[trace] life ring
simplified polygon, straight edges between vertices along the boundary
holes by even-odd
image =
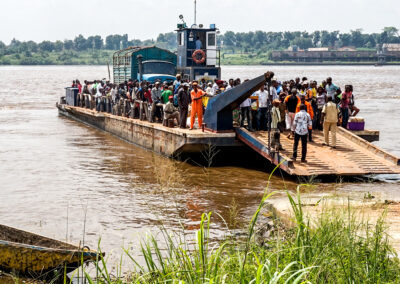
[[[193,60],[196,64],[200,64],[204,63],[206,59],[206,55],[204,51],[200,49],[198,49],[194,51],[192,55]],[[201,55],[201,58],[198,58],[198,55]]]

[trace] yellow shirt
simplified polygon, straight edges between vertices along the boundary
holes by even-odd
[[[323,113],[325,114],[325,118],[324,121],[326,122],[333,123],[337,123],[338,121],[338,116],[339,110],[336,105],[332,102],[329,102],[325,105],[324,106],[322,112]]]

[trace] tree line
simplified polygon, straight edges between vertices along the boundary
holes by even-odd
[[[127,34],[121,35],[109,35],[104,39],[98,35],[86,37],[79,35],[72,40],[56,41],[50,41],[46,40],[39,43],[32,41],[20,41],[14,38],[8,45],[0,41],[0,64],[62,64],[79,63],[79,61],[74,60],[74,56],[83,52],[95,54],[96,61],[86,61],[86,63],[100,64],[104,63],[103,57],[111,55],[110,53],[100,51],[112,51],[121,49],[131,46],[138,46],[155,45],[165,49],[176,50],[177,44],[176,32],[162,33],[155,39],[142,40],[138,39],[129,39]],[[313,47],[323,47],[328,46],[332,47],[353,46],[357,48],[375,48],[379,45],[385,43],[400,43],[400,39],[399,30],[395,27],[386,27],[379,33],[364,33],[361,29],[353,30],[347,33],[341,33],[338,31],[315,31],[311,33],[298,31],[272,32],[259,31],[251,32],[238,32],[228,31],[218,36],[218,41],[223,51],[233,53],[239,52],[244,53],[263,53],[273,50],[280,50],[285,49],[291,46],[297,46],[302,49]],[[58,53],[58,57],[53,57],[53,62],[49,62],[49,53]]]
[[[269,32],[259,31],[243,33],[237,33],[228,31],[220,37],[221,45],[226,49],[232,49],[236,48],[246,51],[258,51],[265,52],[271,50],[277,50],[286,49],[291,46],[296,46],[302,49],[317,47],[334,47],[353,46],[357,48],[374,48],[384,43],[400,43],[400,39],[399,30],[395,27],[385,27],[381,33],[363,33],[361,29],[352,30],[348,33],[341,33],[338,31],[315,31],[311,33],[298,31],[292,32]]]

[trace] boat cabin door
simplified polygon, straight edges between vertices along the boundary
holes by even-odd
[[[217,63],[217,53],[216,36],[216,32],[212,31],[214,32],[207,32],[206,35],[206,65],[209,66],[215,66]]]

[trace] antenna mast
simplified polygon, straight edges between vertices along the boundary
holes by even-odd
[[[197,0],[194,0],[194,23],[196,26],[197,22],[197,9],[196,11],[197,5]]]

